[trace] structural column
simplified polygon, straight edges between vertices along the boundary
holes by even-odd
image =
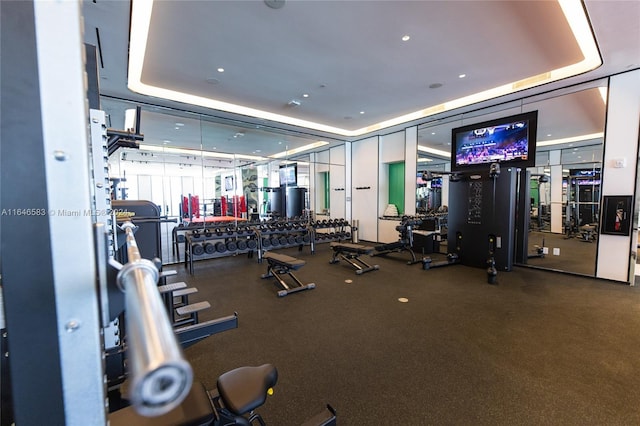
[[[96,290],[96,263],[92,226],[87,141],[88,127],[80,2],[43,1],[0,2],[2,63],[1,148],[2,189],[1,193],[2,261],[2,288],[4,296],[15,423],[21,425],[67,424],[97,425],[106,423],[106,413],[99,312]]]

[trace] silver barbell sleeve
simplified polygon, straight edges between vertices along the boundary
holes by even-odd
[[[159,273],[154,263],[141,257],[134,235],[135,226],[129,221],[120,226],[125,231],[128,261],[119,272],[117,278],[118,285],[125,294],[125,324],[127,332],[128,365],[131,378],[129,397],[134,408],[140,415],[152,417],[165,414],[180,405],[189,392],[193,381],[193,373],[190,365],[184,358],[157,288]]]

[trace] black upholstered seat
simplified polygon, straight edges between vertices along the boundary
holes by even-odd
[[[276,385],[277,379],[277,370],[272,364],[265,364],[257,367],[250,366],[238,368],[225,373],[220,376],[217,381],[217,388],[220,396],[226,408],[236,415],[242,415],[247,413],[262,405],[265,401],[268,389]]]
[[[285,267],[292,270],[297,270],[306,264],[306,261],[302,260],[289,256],[283,254],[279,254],[271,252],[264,253],[264,258],[268,260],[269,263]]]

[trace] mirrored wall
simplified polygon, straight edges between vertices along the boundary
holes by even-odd
[[[420,213],[427,213],[447,206],[452,129],[470,124],[538,110],[537,143],[535,167],[528,169],[529,194],[517,194],[529,198],[529,212],[517,212],[529,216],[528,242],[529,256],[525,263],[532,266],[594,276],[596,261],[596,243],[599,233],[601,173],[607,92],[607,80],[601,80],[584,85],[504,104],[491,108],[428,123],[419,127],[418,137],[417,196],[416,210]],[[429,172],[429,179],[420,178],[427,176],[424,172]]]
[[[148,200],[157,206],[161,215],[162,259],[165,264],[185,260],[176,241],[176,228],[196,224],[210,224],[236,226],[240,223],[318,215],[328,218],[343,218],[345,214],[344,191],[345,182],[344,143],[338,140],[316,138],[279,129],[158,107],[142,105],[140,117],[140,133],[145,137],[138,148],[119,148],[109,157],[109,174],[112,184],[114,200]],[[137,105],[103,97],[101,107],[107,114],[107,124],[109,128],[124,130],[130,126],[125,120],[126,110],[135,110]]]

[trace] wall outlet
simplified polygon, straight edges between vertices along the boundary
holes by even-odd
[[[560,255],[560,248],[553,248],[553,255],[558,256]]]
[[[624,158],[617,158],[613,160],[615,169],[616,168],[625,168],[626,166],[626,158],[622,157]]]
[[[549,248],[547,247],[543,247],[543,254],[547,255],[548,253],[549,255]]]

